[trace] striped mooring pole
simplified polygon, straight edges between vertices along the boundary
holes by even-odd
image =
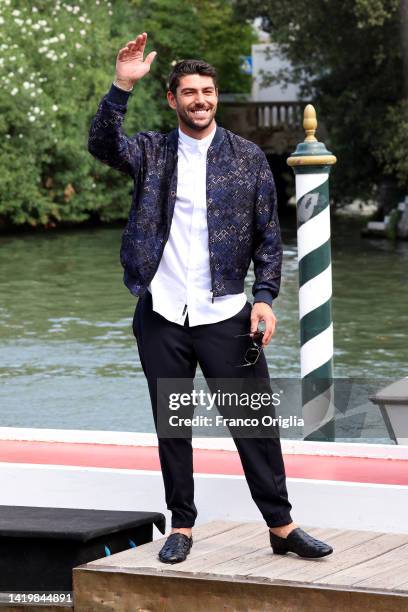
[[[309,440],[319,440],[326,441],[334,439],[333,334],[331,301],[332,291],[331,249],[329,194],[329,174],[332,165],[336,163],[336,157],[327,150],[324,144],[317,141],[315,134],[317,124],[315,108],[310,104],[305,107],[303,124],[306,134],[305,142],[299,143],[295,151],[286,162],[293,168],[295,176],[297,211],[297,231],[299,278],[300,357],[301,366],[302,402],[302,415],[304,422],[303,438]]]

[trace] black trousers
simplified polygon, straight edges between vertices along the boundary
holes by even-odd
[[[198,362],[206,379],[251,377],[255,376],[269,381],[267,364],[263,352],[255,365],[236,369],[235,364],[244,363],[244,357],[248,344],[248,338],[234,338],[239,334],[247,334],[250,330],[251,303],[247,302],[241,311],[232,317],[217,323],[189,327],[187,318],[185,326],[170,322],[152,309],[152,295],[147,291],[138,301],[133,320],[133,332],[137,342],[141,364],[148,383],[155,425],[157,430],[158,408],[157,379],[189,379],[193,382]],[[238,437],[234,439],[252,497],[269,527],[276,527],[292,522],[290,512],[292,506],[288,500],[285,471],[279,436],[273,437]],[[158,436],[158,447],[165,490],[167,508],[172,512],[172,527],[193,527],[198,512],[194,502],[193,453],[191,437],[171,438]]]

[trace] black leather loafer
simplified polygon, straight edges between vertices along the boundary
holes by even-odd
[[[286,538],[282,538],[269,531],[270,535],[270,541],[274,554],[279,554],[283,555],[289,552],[293,552],[302,557],[311,558],[316,558],[325,556],[330,554],[333,552],[333,548],[329,545],[313,537],[298,527],[292,530]]]
[[[176,563],[184,561],[189,553],[193,543],[193,538],[178,532],[176,532],[169,535],[158,555],[159,560],[164,563]]]

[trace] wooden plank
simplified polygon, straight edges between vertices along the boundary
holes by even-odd
[[[400,563],[394,562],[393,566],[364,580],[357,582],[353,586],[368,588],[373,588],[393,591],[391,592],[406,593],[408,596],[408,585],[402,586],[408,575],[408,562],[407,561]]]
[[[219,551],[224,548],[229,546],[232,540],[253,536],[259,528],[259,523],[243,523],[231,530],[211,535],[194,542],[191,551],[187,560],[179,564],[163,564],[156,556],[150,555],[148,558],[144,557],[142,561],[135,556],[129,558],[129,562],[125,565],[121,563],[120,567],[124,567],[131,568],[136,571],[155,570],[161,573],[168,573],[172,574],[182,572],[185,574],[189,572],[188,565],[193,560],[197,563],[202,557],[214,551]]]
[[[337,534],[327,538],[327,542],[333,545],[334,551],[331,555],[321,558],[309,559],[301,558],[294,554],[288,554],[282,558],[283,562],[278,565],[271,562],[262,567],[258,567],[248,573],[248,576],[276,579],[288,580],[293,581],[295,574],[296,578],[296,582],[307,583],[317,577],[328,574],[337,569],[336,560],[344,561],[344,557],[343,552],[347,550],[347,558],[349,553],[356,545],[364,545],[368,542],[381,536],[372,532],[362,532],[353,530],[341,531],[337,530]],[[322,535],[320,539],[325,539]]]
[[[226,580],[206,580],[183,578],[176,575],[170,578],[157,574],[153,575],[129,574],[118,572],[89,571],[85,569],[75,569],[74,577],[75,612],[118,612],[142,610],[146,612],[179,612],[183,610],[198,612],[220,612],[221,610],[233,612],[346,612],[407,612],[407,598],[403,597],[359,592],[353,593],[341,590],[295,587],[278,584],[267,584],[239,583]]]
[[[130,567],[135,568],[139,566],[144,567],[150,567],[152,562],[155,567],[159,562],[161,568],[165,565],[159,561],[156,562],[157,555],[168,536],[166,536],[152,542],[106,557],[91,562],[87,564],[88,569],[107,567],[125,568]],[[195,527],[193,531],[193,546],[192,551],[196,549],[201,543],[209,539],[227,534],[234,533],[238,530],[242,529],[242,523],[229,521],[215,521]]]
[[[194,544],[189,556],[185,562],[178,564],[163,564],[156,557],[166,538],[92,562],[80,567],[87,570],[113,573],[122,571],[128,574],[201,579],[205,582],[211,580],[225,580],[235,585],[255,582],[285,585],[291,587],[339,588],[354,591],[361,590],[391,592],[398,587],[398,593],[403,594],[408,590],[404,573],[408,567],[408,534],[382,534],[377,532],[315,528],[304,528],[308,533],[333,545],[334,554],[318,559],[303,559],[295,555],[273,555],[269,541],[268,529],[262,521],[243,523],[224,521],[215,521],[194,528],[193,533]]]
[[[239,557],[242,549],[242,542],[246,543],[245,549],[242,553],[246,557],[253,551],[255,546],[264,548],[264,555],[261,562],[265,563],[272,554],[269,542],[268,529],[262,521],[244,523],[214,522],[195,528],[193,532],[193,547],[187,560],[180,564],[164,564],[157,559],[157,554],[166,538],[144,545],[139,548],[129,550],[86,564],[90,569],[100,567],[117,568],[139,570],[157,570],[161,572],[181,572],[185,573],[203,571],[211,573],[210,566],[223,561],[227,561],[235,557]],[[331,529],[322,531],[338,532]]]
[[[235,548],[231,542],[231,537],[227,534],[208,538],[200,543],[184,563],[166,565],[155,559],[147,560],[138,566],[133,568],[136,571],[145,572],[158,571],[164,576],[172,576],[176,574],[184,577],[207,578],[232,578],[228,572],[223,575],[219,572],[217,563],[222,559],[228,562],[242,558],[246,560],[249,555],[253,553],[255,546],[259,545],[262,549],[262,557],[258,564],[264,564],[273,557],[269,541],[268,530],[263,529],[261,534],[258,533],[259,529],[258,524],[243,523],[240,531],[234,530],[233,535],[240,542]],[[282,562],[282,556],[275,556],[275,562]],[[238,581],[241,577],[234,575],[233,580]],[[247,551],[241,550],[244,545]]]
[[[218,562],[227,561],[246,552],[252,551],[254,546],[254,540],[259,534],[260,530],[268,532],[262,525],[256,524],[243,526],[242,531],[225,532],[216,538],[209,538],[199,543],[196,548],[194,544],[190,554],[186,561],[171,568],[174,571],[183,570],[181,571],[195,574],[212,573],[213,566]],[[264,539],[266,534],[262,534]]]
[[[253,547],[252,551],[248,551],[243,550],[241,554],[230,560],[218,563],[210,569],[217,575],[231,576],[235,579],[246,576],[257,567],[272,563],[281,563],[285,561],[285,556],[273,555],[270,544],[268,531],[258,535],[253,541]],[[308,533],[312,534],[314,537],[325,538],[335,534],[339,531],[335,529],[313,528],[309,528]]]
[[[343,585],[368,585],[378,583],[378,587],[387,590],[393,588],[393,583],[398,584],[403,581],[403,577],[398,577],[395,583],[392,568],[396,570],[403,564],[408,564],[408,544],[398,546],[387,552],[378,555],[373,558],[365,560],[352,566],[336,572],[330,575],[330,584]]]
[[[119,568],[122,564],[125,566],[136,557],[139,562],[152,557],[156,557],[159,551],[167,538],[167,535],[154,541],[147,543],[135,548],[132,548],[116,554],[98,559],[86,564],[91,570],[94,565],[96,570],[99,567],[117,565]],[[208,523],[194,527],[193,536],[194,544],[208,537],[222,533],[232,531],[242,524],[236,521],[213,521]]]
[[[359,546],[365,546],[381,536],[379,532],[375,532],[352,530],[347,530],[337,534],[337,536],[332,538],[328,543],[332,545],[334,550],[332,554],[326,557],[314,559],[306,559],[301,568],[297,572],[297,578],[302,581],[307,582],[311,581],[324,575],[328,576],[338,571],[338,564],[349,558],[350,551]]]
[[[408,591],[408,582],[406,579],[398,585],[399,590]]]
[[[346,584],[352,587],[352,582],[354,578],[358,579],[362,571],[362,564],[366,563],[371,560],[374,560],[381,555],[399,548],[404,544],[408,543],[408,536],[403,534],[383,534],[365,544],[350,548],[346,557],[337,556],[330,572],[325,575],[318,575],[311,581],[320,584],[340,585]],[[342,570],[349,569],[348,578],[341,574]],[[348,582],[344,582],[345,578]]]

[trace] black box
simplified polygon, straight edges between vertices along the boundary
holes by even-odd
[[[131,511],[115,511],[80,509],[10,506],[0,506],[0,592],[35,591],[72,591],[72,569],[78,565],[152,541],[154,523],[163,535],[165,531],[165,517],[162,513]]]

